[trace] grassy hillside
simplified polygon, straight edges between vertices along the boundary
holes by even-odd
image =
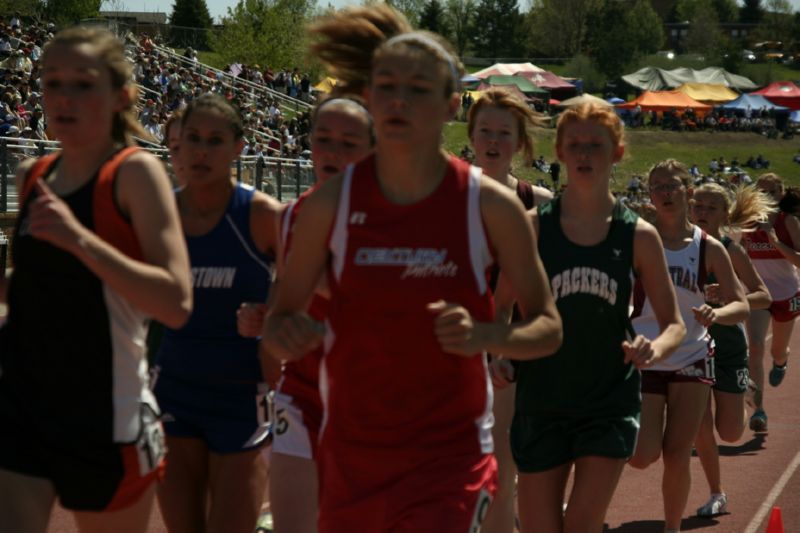
[[[729,161],[736,156],[743,163],[751,155],[756,156],[760,154],[771,162],[770,171],[776,172],[793,184],[800,186],[800,165],[792,161],[793,156],[800,153],[800,135],[791,140],[771,140],[753,133],[701,132],[667,132],[647,130],[627,130],[627,150],[622,162],[618,166],[616,176],[617,186],[622,189],[632,174],[644,175],[655,162],[671,157],[682,161],[688,165],[696,163],[703,169],[707,169],[708,162],[713,158],[723,157]],[[462,122],[452,122],[445,129],[445,147],[457,154],[468,141],[466,133],[466,124]],[[542,154],[549,163],[554,159],[555,129],[537,129],[534,133],[536,155]],[[533,168],[524,168],[521,160],[515,160],[515,173],[532,182],[541,177],[550,178]],[[754,178],[760,172],[753,170],[749,174]]]

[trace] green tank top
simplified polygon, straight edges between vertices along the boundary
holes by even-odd
[[[738,361],[746,357],[748,348],[742,324],[732,325],[713,324],[708,330],[715,343],[714,353],[714,357],[717,363],[723,363],[729,361]],[[731,237],[723,236],[721,242],[727,250],[732,241]],[[713,273],[709,273],[707,277],[707,284],[717,283]],[[708,304],[714,307],[719,307],[718,305]]]
[[[539,250],[563,324],[563,344],[555,354],[541,359],[521,362],[517,369],[516,412],[522,415],[532,415],[629,416],[639,414],[641,405],[640,374],[631,364],[625,364],[621,343],[633,333],[629,316],[633,271],[633,240],[638,216],[618,202],[614,205],[609,230],[605,240],[595,246],[581,246],[568,241],[560,225],[560,196],[539,207]]]

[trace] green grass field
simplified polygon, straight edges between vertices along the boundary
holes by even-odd
[[[751,155],[756,156],[760,154],[771,162],[770,171],[776,172],[790,183],[800,187],[800,165],[792,161],[793,156],[800,153],[800,135],[791,140],[771,140],[753,133],[735,132],[669,132],[649,130],[626,130],[626,153],[616,172],[616,187],[621,189],[625,187],[630,176],[634,174],[645,175],[652,164],[667,158],[675,158],[689,165],[696,163],[706,172],[711,159],[722,157],[729,161],[736,156],[742,164]],[[465,122],[451,122],[445,129],[445,147],[457,155],[468,141]],[[541,153],[549,163],[555,158],[554,151],[555,129],[535,129],[534,134],[535,152],[537,157]],[[516,159],[513,170],[517,176],[533,182],[543,176],[549,183],[549,176],[534,169],[524,167],[522,160]],[[761,171],[751,170],[750,175],[755,178]]]

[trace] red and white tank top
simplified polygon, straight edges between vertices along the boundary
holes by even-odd
[[[698,227],[694,226],[692,241],[682,249],[678,250],[665,249],[668,270],[675,289],[678,307],[687,329],[686,337],[678,349],[666,359],[646,369],[668,371],[679,370],[713,354],[713,341],[706,328],[696,320],[691,307],[700,307],[705,303],[704,290],[707,276],[705,254],[707,234]],[[634,290],[634,311],[632,317],[632,323],[636,333],[652,340],[660,334],[660,327],[650,302],[645,296],[641,283],[637,279]]]
[[[741,239],[741,243],[745,248],[756,270],[764,281],[774,301],[786,300],[796,295],[800,288],[800,279],[796,269],[769,240],[765,231],[761,230],[750,232],[744,232]],[[779,241],[793,248],[794,244],[786,226],[786,213],[780,212],[777,217],[774,224],[774,228]]]
[[[278,390],[282,393],[297,398],[302,396],[307,401],[311,401],[315,404],[319,404],[319,369],[323,353],[322,347],[311,352],[298,361],[285,363],[283,367],[281,380],[278,385]],[[311,193],[318,189],[318,185],[302,193],[295,202],[289,204],[282,214],[281,223],[281,237],[284,251],[283,256],[285,260],[292,246],[293,228],[302,205]],[[321,321],[326,318],[329,300],[315,293],[308,311],[309,315],[316,320]],[[317,407],[321,410],[321,404]]]
[[[321,445],[347,442],[349,446],[378,446],[384,449],[401,448],[407,453],[424,455],[492,452],[491,425],[492,391],[482,353],[467,358],[443,352],[434,334],[434,315],[425,306],[438,300],[456,303],[468,309],[475,321],[492,321],[494,310],[486,273],[493,260],[483,226],[479,202],[481,171],[453,157],[449,160],[443,181],[429,197],[410,205],[397,205],[386,200],[380,189],[373,156],[347,169],[329,244],[332,257],[329,266],[331,296],[320,385],[325,412]]]

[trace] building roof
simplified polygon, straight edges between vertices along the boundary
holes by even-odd
[[[163,12],[145,12],[123,11],[100,11],[100,16],[104,18],[123,19],[133,19],[139,23],[162,24],[167,24],[167,14]]]

